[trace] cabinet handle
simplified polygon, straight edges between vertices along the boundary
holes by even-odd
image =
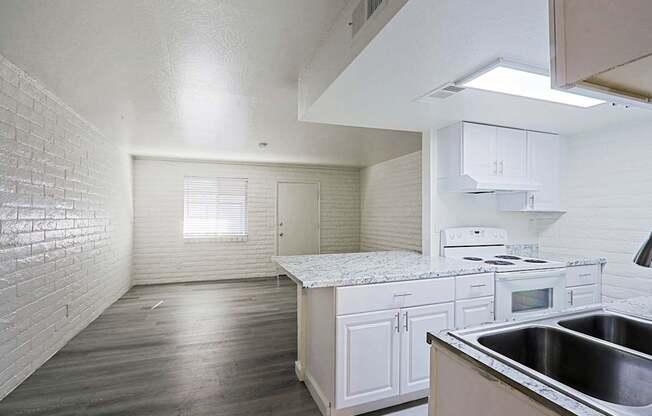
[[[490,304],[490,308],[489,315],[492,321],[494,319],[495,313],[495,305],[493,301]]]
[[[395,316],[396,322],[395,329],[397,333],[400,333],[400,314],[398,311]]]
[[[476,284],[469,286],[472,288],[478,288],[485,287],[488,285],[486,284]]]
[[[493,174],[496,175],[498,174],[498,161],[494,161],[493,163],[494,165]]]
[[[573,290],[569,290],[568,292],[569,296],[569,300],[568,301],[570,306],[573,306],[574,302],[574,292]]]
[[[504,161],[500,161],[500,172],[499,172],[501,176],[503,175],[504,171]]]
[[[410,292],[406,292],[402,293],[396,293],[395,292],[394,297],[403,297],[410,296],[413,294]]]
[[[534,209],[534,207],[535,195],[533,194],[529,196],[530,204],[530,208],[533,209]]]
[[[406,311],[405,313],[404,320],[405,318],[404,327],[406,332],[408,332],[409,328],[408,327],[408,311]]]
[[[591,273],[583,273],[579,274],[579,277],[590,277],[591,275]]]

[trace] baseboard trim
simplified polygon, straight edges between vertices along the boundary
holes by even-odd
[[[314,380],[309,371],[306,371],[304,383],[308,389],[312,397],[323,416],[331,416],[331,403],[322,391]]]

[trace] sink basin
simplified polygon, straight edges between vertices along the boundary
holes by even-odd
[[[559,325],[565,328],[578,332],[635,350],[652,356],[652,325],[639,321],[627,318],[617,315],[608,315],[598,314],[579,318],[560,321]]]
[[[591,397],[607,402],[631,407],[652,405],[652,360],[648,360],[637,355],[551,327],[530,326],[524,328],[479,336],[477,340],[479,344],[530,369]]]

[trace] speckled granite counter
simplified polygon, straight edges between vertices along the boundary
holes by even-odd
[[[376,252],[291,256],[276,256],[271,259],[285,270],[292,279],[306,288],[332,287],[392,282],[397,281],[427,279],[449,277],[486,272],[493,272],[497,269],[492,266],[462,261],[450,258],[425,256],[416,252],[406,251],[382,251]],[[569,266],[575,266],[606,263],[606,259],[597,257],[593,258],[552,255],[548,259],[562,261]]]
[[[547,253],[543,251],[539,253],[538,257],[543,259],[562,262],[566,264],[568,267],[590,265],[603,264],[607,264],[607,259],[603,257],[580,256],[564,254],[551,253]]]
[[[404,251],[386,251],[378,252],[314,255],[310,256],[290,256],[272,257],[272,260],[285,270],[291,278],[306,288],[313,288],[356,285],[411,280],[439,278],[493,271],[494,269],[449,258],[424,256],[416,252]]]
[[[539,403],[562,415],[583,416],[595,416],[604,414],[547,385],[467,344],[444,331],[438,334],[427,333],[428,343],[442,345],[462,358],[489,373],[493,376],[531,397],[536,398]],[[652,296],[617,301],[612,303],[604,304],[604,308],[617,312],[625,313],[652,320]]]

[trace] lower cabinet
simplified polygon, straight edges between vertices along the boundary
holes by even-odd
[[[426,342],[426,332],[436,333],[446,329],[452,329],[454,325],[454,307],[453,302],[449,303],[410,308],[401,310],[403,326],[401,341],[400,386],[400,393],[404,394],[429,388],[429,346]]]
[[[593,305],[601,302],[601,293],[600,286],[596,284],[588,285],[567,288],[567,299],[568,307],[572,308]]]
[[[336,324],[336,408],[340,409],[360,404],[391,397],[399,394],[400,332],[400,309],[394,309],[385,311],[363,313],[336,317]]]
[[[426,342],[426,333],[454,328],[454,309],[453,302],[448,303],[339,316],[336,319],[336,408],[340,409],[390,397],[426,389],[429,385],[429,348]]]
[[[466,328],[494,321],[494,297],[492,296],[479,298],[455,301],[455,328]]]

